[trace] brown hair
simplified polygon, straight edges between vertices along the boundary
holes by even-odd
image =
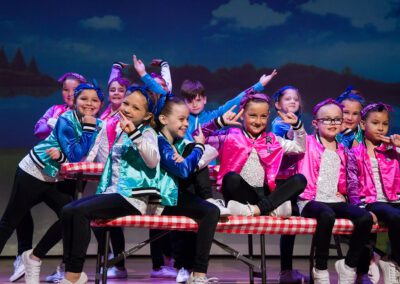
[[[160,115],[162,115],[167,116],[171,114],[173,110],[172,110],[174,105],[182,105],[186,106],[186,105],[183,100],[180,99],[176,97],[172,97],[168,99],[167,99],[160,113]],[[158,131],[162,131],[161,130],[163,127],[158,118],[156,120],[156,126]]]
[[[196,98],[197,94],[201,97],[205,97],[205,89],[201,82],[197,80],[186,80],[182,83],[180,93],[181,91],[181,97],[184,99],[191,101]]]

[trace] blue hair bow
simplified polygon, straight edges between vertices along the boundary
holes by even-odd
[[[104,100],[104,96],[102,91],[100,87],[98,86],[97,81],[96,79],[93,79],[92,84],[88,83],[83,83],[78,85],[75,90],[74,93],[74,98],[76,99],[83,90],[92,90],[96,91],[97,95],[101,102],[105,101]]]

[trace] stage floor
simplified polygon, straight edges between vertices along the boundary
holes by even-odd
[[[239,261],[226,257],[213,257],[210,261],[208,276],[218,278],[220,283],[248,283],[248,267]],[[128,275],[128,279],[120,280],[109,280],[108,284],[119,283],[177,283],[173,280],[169,280],[150,278],[151,260],[147,257],[134,257],[127,260]],[[267,258],[267,270],[268,283],[278,283],[279,275],[279,269],[280,263],[279,258]],[[0,283],[9,283],[8,278],[12,269],[12,264],[14,259],[8,258],[2,258],[0,261]],[[43,261],[41,273],[41,281],[53,271],[60,261],[60,258],[48,258]],[[89,258],[85,266],[85,272],[88,274],[90,283],[94,283],[95,258]],[[294,260],[294,267],[299,270],[304,274],[308,275],[308,260],[304,258]],[[334,259],[329,261],[329,270],[331,272],[331,283],[337,283],[337,276],[334,267]],[[24,283],[23,278],[15,283]],[[260,283],[259,278],[255,283]]]

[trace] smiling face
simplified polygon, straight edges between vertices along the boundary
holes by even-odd
[[[63,82],[62,89],[62,96],[65,103],[70,107],[72,107],[74,103],[74,92],[76,88],[80,83],[78,80],[72,78],[68,78]]]
[[[123,101],[126,90],[126,87],[122,85],[121,85],[116,81],[114,81],[110,84],[109,89],[109,100],[112,105],[114,109],[118,109]]]
[[[96,116],[102,104],[95,90],[88,89],[86,90],[82,90],[81,92],[76,99],[75,106],[76,104],[76,109],[81,115]]]
[[[387,111],[371,111],[367,116],[365,120],[361,121],[361,127],[365,132],[365,138],[369,140],[374,144],[379,144],[380,140],[379,136],[383,135],[384,136],[388,133],[389,127],[389,115]]]
[[[245,105],[245,109],[243,115],[243,127],[251,136],[256,137],[266,129],[269,115],[269,106],[267,102],[259,102],[251,101]]]
[[[361,120],[361,114],[362,106],[358,101],[352,100],[345,100],[342,102],[343,108],[343,128],[348,128],[354,130],[356,129]]]
[[[159,116],[159,119],[163,126],[163,131],[168,131],[172,138],[182,138],[185,136],[188,126],[189,110],[185,104],[173,104],[171,110],[168,114],[162,115]]]
[[[290,112],[295,113],[300,110],[300,98],[297,90],[293,89],[287,89],[275,104],[276,109],[282,111],[286,113]]]
[[[133,93],[125,97],[121,105],[120,110],[126,118],[132,122],[136,126],[143,122],[144,120],[148,120],[151,118],[152,114],[148,112],[147,101],[143,94],[135,90]]]
[[[315,128],[318,134],[322,137],[328,140],[333,140],[336,136],[341,130],[342,119],[343,115],[342,111],[340,107],[334,104],[328,104],[321,107],[318,111],[315,118],[312,122],[312,124]],[[325,123],[324,121],[329,121],[330,124]]]
[[[207,102],[207,98],[204,96],[197,95],[194,99],[190,100],[188,99],[184,99],[184,101],[186,105],[189,109],[190,113],[196,115],[202,112]]]

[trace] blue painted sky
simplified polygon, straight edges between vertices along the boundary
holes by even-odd
[[[112,62],[118,60],[129,61],[133,52],[148,62],[154,57],[166,58],[172,65],[197,64],[204,65],[212,69],[251,63],[259,67],[278,67],[289,62],[309,64],[338,71],[348,65],[357,75],[386,82],[400,82],[400,28],[399,23],[400,1],[366,0],[351,1],[343,0],[319,0],[315,1],[299,0],[250,1],[246,0],[211,1],[126,1],[28,1],[2,1],[0,13],[0,46],[4,46],[9,58],[13,56],[16,48],[21,46],[26,57],[35,56],[42,71],[55,77],[67,71],[76,71],[105,81]]]

